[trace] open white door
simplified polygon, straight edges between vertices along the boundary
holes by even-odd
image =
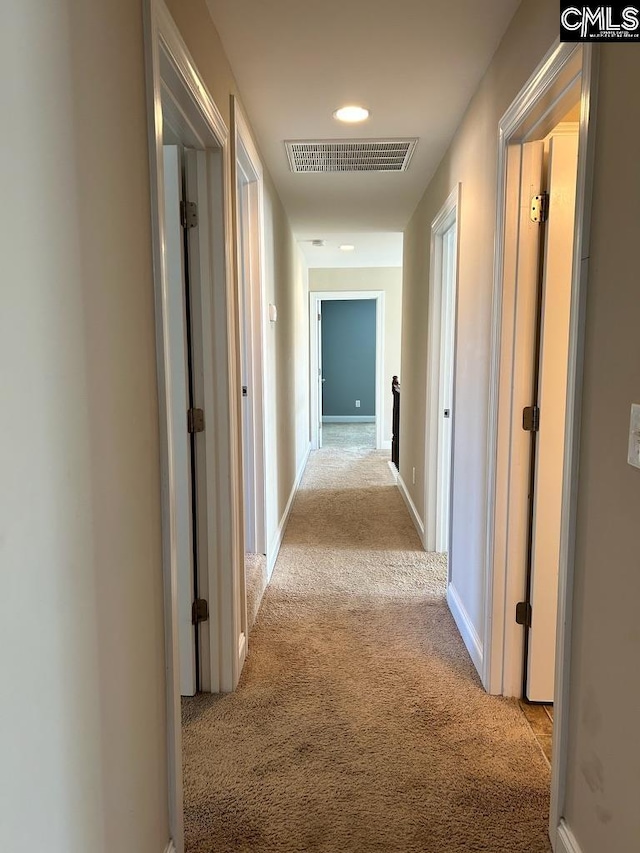
[[[533,702],[553,703],[554,686],[562,498],[562,483],[564,459],[569,340],[569,330],[577,174],[578,138],[576,134],[554,136],[550,141],[548,166],[549,214],[546,230],[540,334],[539,387],[538,401],[540,421],[537,437],[530,586],[531,618],[528,649],[526,697]]]
[[[436,550],[440,552],[449,552],[451,470],[452,456],[452,438],[453,396],[455,345],[456,262],[457,258],[457,223],[455,217],[452,223],[443,234],[441,240],[441,252],[440,349],[440,368],[438,402],[438,455],[437,478],[436,523]]]
[[[192,607],[194,599],[194,573],[192,527],[191,455],[189,434],[187,428],[187,412],[189,407],[186,304],[185,299],[184,234],[181,223],[180,208],[182,197],[182,176],[179,146],[165,145],[163,149],[164,159],[164,190],[165,244],[167,279],[167,308],[168,322],[167,339],[171,394],[170,405],[170,442],[175,491],[170,498],[175,508],[176,529],[175,536],[178,573],[178,614],[180,665],[180,695],[194,695],[196,691],[196,662],[195,629],[192,623]]]

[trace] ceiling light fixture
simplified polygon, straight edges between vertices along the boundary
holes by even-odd
[[[364,121],[369,118],[369,110],[360,106],[354,105],[349,105],[338,109],[333,114],[334,118],[340,121],[348,123],[356,123]]]
[[[345,251],[353,251],[355,248],[355,246],[351,244],[341,244],[339,247],[340,250]]]

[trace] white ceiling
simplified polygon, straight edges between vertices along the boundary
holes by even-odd
[[[520,0],[326,0],[321,4],[309,4],[296,0],[206,0],[228,56],[260,148],[298,238],[327,238],[348,242],[346,235],[362,232],[399,232],[404,228],[438,164]],[[390,137],[419,137],[419,142],[407,173],[291,174],[283,143],[285,139],[385,138]],[[372,117],[364,124],[347,126],[331,117],[335,108],[352,102],[368,107]]]

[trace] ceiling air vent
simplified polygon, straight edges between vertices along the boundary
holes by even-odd
[[[385,140],[351,140],[285,141],[291,171],[302,173],[356,172],[399,172],[406,171],[417,143],[417,139],[389,139]]]

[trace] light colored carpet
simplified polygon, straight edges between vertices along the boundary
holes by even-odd
[[[184,702],[185,821],[188,853],[304,853],[463,853],[547,853],[548,766],[517,703],[484,694],[444,600],[446,569],[443,558],[424,553],[390,473],[386,453],[322,450],[313,454],[294,506],[272,582],[266,592],[250,640],[249,655],[238,691],[228,697],[202,695]]]
[[[251,629],[255,622],[257,615],[267,584],[267,560],[265,555],[247,552],[245,555],[245,577],[248,627]]]
[[[324,423],[322,427],[322,439],[323,449],[331,448],[348,449],[358,452],[375,449],[376,445],[376,423],[350,422],[352,423]]]

